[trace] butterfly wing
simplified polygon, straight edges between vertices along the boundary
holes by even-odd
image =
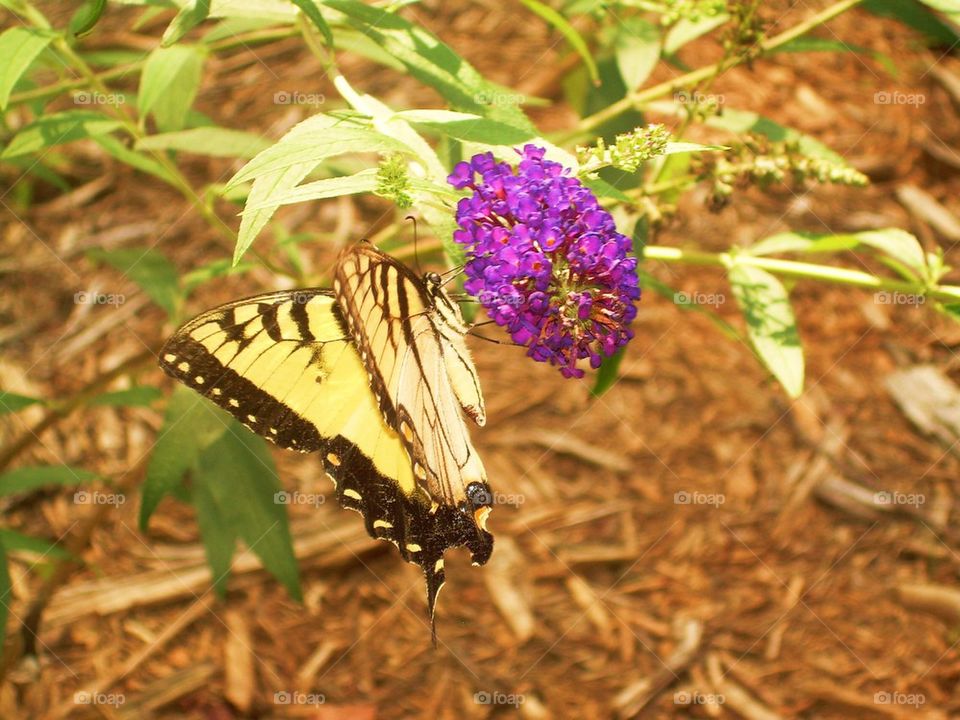
[[[411,459],[415,482],[428,498],[421,536],[429,538],[427,543],[417,543],[416,560],[425,570],[431,615],[443,580],[443,553],[448,547],[465,546],[470,550],[474,564],[484,564],[492,553],[493,536],[484,528],[492,499],[483,464],[472,445],[460,407],[482,424],[483,405],[476,373],[462,340],[466,328],[444,313],[451,308],[459,315],[449,298],[434,296],[424,282],[402,265],[365,242],[347,249],[339,262],[333,289],[368,373],[385,424],[395,429]]]

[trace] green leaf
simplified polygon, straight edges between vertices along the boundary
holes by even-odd
[[[614,52],[618,69],[628,91],[634,91],[644,83],[652,72],[660,58],[661,46],[661,38],[660,29],[652,23],[641,18],[628,18],[617,26],[613,42]]]
[[[141,530],[146,532],[150,517],[163,498],[181,485],[185,474],[197,464],[201,451],[217,440],[228,428],[227,415],[193,391],[178,385],[171,396],[160,432],[149,463],[143,487],[139,520]]]
[[[594,83],[599,83],[599,73],[595,62],[586,43],[574,27],[559,13],[549,6],[536,0],[520,0],[525,6],[559,31],[566,39],[570,45],[582,58],[591,78]]]
[[[0,110],[6,109],[13,88],[37,57],[57,34],[47,30],[17,26],[10,28],[0,33],[0,58],[5,59],[0,68]]]
[[[161,398],[162,394],[158,388],[150,386],[136,386],[126,389],[102,394],[91,399],[89,403],[90,406],[125,406],[148,407]]]
[[[347,153],[364,152],[386,153],[410,150],[405,145],[368,127],[352,124],[338,124],[339,120],[323,115],[318,115],[298,124],[272,146],[259,153],[227,182],[228,187],[266,176],[277,174],[293,167],[308,165],[312,168],[328,158]]]
[[[745,249],[745,252],[755,256],[767,255],[790,252],[815,253],[835,252],[855,249],[859,244],[856,234],[820,234],[796,231],[779,233],[764,239]]]
[[[9,606],[12,601],[11,595],[12,587],[6,551],[2,538],[0,538],[0,647],[4,647],[6,636],[6,626],[9,614]]]
[[[177,268],[158,250],[146,248],[123,248],[109,251],[97,249],[89,250],[88,255],[91,259],[109,264],[142,288],[147,295],[171,317],[176,315],[181,295]]]
[[[777,47],[773,52],[850,52],[871,55],[875,52],[870,49],[857,45],[849,44],[837,39],[825,38],[805,35],[789,41]]]
[[[291,0],[313,23],[322,34],[328,47],[333,47],[334,43],[334,38],[329,26],[320,12],[314,0]]]
[[[44,400],[9,392],[0,392],[0,415],[17,412],[31,405],[44,403]]]
[[[276,201],[294,188],[319,164],[327,158],[350,152],[398,152],[407,150],[405,145],[368,127],[354,124],[349,125],[327,115],[317,115],[295,126],[275,144],[257,155],[240,170],[227,184],[227,190],[242,182],[254,181],[246,203],[251,207],[259,208],[242,216],[234,258],[236,264],[271,218],[280,204]]]
[[[377,186],[377,177],[378,173],[376,169],[367,169],[353,175],[324,179],[305,184],[274,195],[267,201],[258,203],[248,200],[244,210],[244,214],[258,211],[267,208],[275,208],[279,205],[283,205],[335,197],[343,195],[373,192]]]
[[[516,102],[489,102],[494,98],[508,94],[517,94],[488,81],[460,56],[428,31],[392,13],[356,0],[325,0],[324,4],[345,15],[349,23],[402,63],[411,76],[438,91],[455,110],[475,113],[517,128],[536,131],[533,125]]]
[[[208,563],[211,567],[214,591],[221,597],[225,596],[238,536],[218,506],[216,498],[206,483],[198,481],[193,488],[192,501],[197,514],[197,520]]]
[[[16,531],[0,527],[0,544],[9,552],[23,551],[42,556],[48,556],[55,559],[61,559],[71,557],[71,553],[60,547],[58,543],[43,538],[39,538],[23,534]]]
[[[925,280],[929,279],[929,275],[924,252],[918,240],[911,234],[896,228],[889,228],[880,230],[858,232],[856,236],[860,243],[871,247],[881,252],[901,266],[898,270],[907,277]]]
[[[166,168],[153,158],[131,149],[113,135],[103,135],[92,139],[109,154],[121,162],[143,172],[154,176],[171,185],[177,186],[177,179]]]
[[[32,466],[19,468],[0,475],[0,495],[12,495],[26,492],[54,485],[61,485],[68,486],[81,484],[97,478],[96,474],[86,470],[64,465],[59,466]]]
[[[27,154],[36,153],[41,150],[80,139],[104,135],[121,127],[121,123],[101,113],[84,110],[69,110],[47,115],[39,118],[18,132],[0,155],[0,159],[7,159]]]
[[[955,22],[960,21],[960,2],[957,0],[919,0],[924,4],[931,8],[944,14],[951,20]]]
[[[210,0],[189,0],[180,10],[163,34],[161,41],[161,46],[166,48],[178,42],[192,29],[208,18],[210,10]]]
[[[960,36],[955,29],[943,22],[933,13],[914,0],[867,0],[860,6],[877,16],[894,18],[911,28],[927,36],[933,43],[947,47],[953,45]]]
[[[622,203],[632,205],[635,201],[616,187],[598,176],[593,178],[581,178],[582,183],[593,191],[596,195],[613,198]]]
[[[106,0],[88,0],[74,15],[71,19],[70,24],[70,29],[72,33],[78,37],[82,37],[89,33],[95,26],[100,19],[106,6]]]
[[[777,278],[761,269],[744,264],[735,262],[727,273],[733,293],[745,317],[749,337],[759,358],[792,398],[799,397],[803,390],[804,378],[804,358],[793,312],[787,291]]]
[[[182,129],[199,87],[204,57],[201,47],[188,45],[177,45],[169,47],[157,47],[149,56],[143,68],[140,81],[137,108],[142,124],[148,114],[152,113],[161,131],[173,131]]]
[[[196,484],[205,486],[224,520],[244,541],[248,548],[262,560],[265,569],[284,585],[293,598],[301,599],[298,567],[294,553],[285,504],[276,500],[280,489],[272,459],[263,441],[231,418],[230,429],[202,453],[195,476]]]
[[[619,376],[619,368],[625,355],[626,348],[622,347],[611,356],[604,358],[597,372],[595,382],[591,390],[591,395],[595,397],[599,397],[609,390],[616,382]]]
[[[520,129],[495,120],[488,119],[476,114],[442,110],[409,110],[395,113],[395,117],[416,125],[427,127],[443,133],[452,138],[464,141],[495,145],[517,145],[536,137],[536,133],[529,129]]]
[[[158,134],[145,137],[138,141],[134,147],[138,150],[173,150],[215,157],[252,158],[272,145],[268,139],[253,133],[217,127],[200,127],[176,132]]]
[[[712,16],[704,15],[695,21],[685,18],[681,18],[670,28],[664,41],[663,52],[668,55],[672,55],[689,42],[708,33],[727,22],[730,16],[724,12]]]

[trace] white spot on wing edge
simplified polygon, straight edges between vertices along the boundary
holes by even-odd
[[[362,495],[355,490],[348,488],[343,491],[344,495],[353,499],[358,500],[362,500]]]
[[[419,552],[423,549],[421,546],[415,543],[406,543],[406,549],[410,552]]]
[[[164,355],[164,359],[167,363],[171,363],[172,364],[177,358],[176,354],[168,353]]]
[[[388,521],[379,519],[374,521],[373,526],[375,528],[393,529],[393,524]]]

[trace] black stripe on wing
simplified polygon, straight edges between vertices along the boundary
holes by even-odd
[[[230,368],[225,366],[200,343],[185,335],[176,335],[164,345],[160,355],[160,366],[169,375],[203,395],[228,412],[256,433],[285,448],[308,452],[323,448],[323,441],[315,425],[297,414],[288,406]]]

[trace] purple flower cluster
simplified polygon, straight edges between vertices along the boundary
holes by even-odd
[[[593,368],[634,336],[628,325],[634,319],[640,294],[636,270],[637,258],[629,256],[631,240],[617,231],[611,215],[600,207],[594,194],[560,164],[544,159],[545,150],[529,144],[523,150],[516,174],[508,163],[497,163],[491,153],[477,154],[469,161],[457,164],[447,181],[457,189],[471,189],[472,195],[459,200],[456,216],[459,226],[453,238],[467,249],[465,290],[476,296],[494,321],[508,330],[515,342],[528,347],[528,355],[535,360],[557,365],[565,377],[582,377],[584,372],[576,367],[577,359],[588,358]]]

